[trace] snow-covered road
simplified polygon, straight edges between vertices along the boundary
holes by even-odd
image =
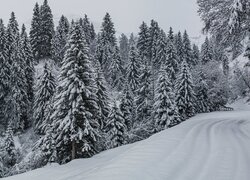
[[[137,143],[125,146],[104,152],[89,159],[76,160],[63,166],[53,165],[17,176],[6,178],[6,180],[250,180],[250,111],[236,111],[234,112],[217,112],[206,114],[202,114],[190,119],[178,126],[164,131],[155,135],[148,139]]]

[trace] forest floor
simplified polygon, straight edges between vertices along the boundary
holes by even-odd
[[[234,104],[235,111],[225,112],[216,112],[198,115],[173,128],[160,132],[145,140],[103,152],[93,157],[94,158],[76,160],[64,165],[51,164],[43,168],[12,177],[2,178],[5,180],[84,180],[182,180],[250,180],[250,106],[244,105],[239,101],[238,104]]]

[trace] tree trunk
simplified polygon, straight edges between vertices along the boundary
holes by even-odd
[[[76,147],[75,146],[76,144],[74,139],[72,142],[72,156],[71,160],[74,160],[76,157]]]

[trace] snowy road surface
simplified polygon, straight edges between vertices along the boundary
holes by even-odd
[[[146,140],[130,145],[125,146],[104,152],[89,159],[76,160],[65,165],[52,165],[17,176],[6,178],[6,180],[250,180],[250,111],[238,111],[234,112],[218,112],[207,114],[202,114],[190,119],[176,127],[157,134]]]

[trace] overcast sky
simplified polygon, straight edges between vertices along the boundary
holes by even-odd
[[[98,29],[106,12],[110,13],[118,33],[123,32],[127,34],[131,32],[137,33],[139,25],[144,21],[149,23],[151,19],[155,19],[163,29],[167,31],[171,25],[175,31],[187,29],[190,36],[199,36],[201,33],[202,24],[197,14],[197,9],[196,0],[48,0],[57,23],[59,17],[63,14],[70,18],[77,18],[86,13]],[[42,4],[43,0],[0,0],[1,4],[0,9],[0,18],[4,19],[5,23],[9,18],[11,10],[15,12],[20,24],[24,23],[29,26],[32,15],[32,13],[35,2]]]

